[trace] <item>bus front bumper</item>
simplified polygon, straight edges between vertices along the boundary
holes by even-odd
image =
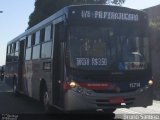
[[[97,93],[93,92],[89,95],[85,94],[85,92],[81,93],[77,93],[77,92],[73,90],[69,90],[65,93],[64,102],[64,110],[67,111],[72,111],[79,110],[77,111],[89,110],[106,109],[124,108],[135,107],[146,107],[152,105],[153,100],[153,96],[152,91],[153,93],[152,87],[150,88],[137,90],[137,91],[125,93],[111,93],[113,94],[107,93]],[[123,103],[122,101],[119,103],[113,103],[111,102],[111,98],[117,98],[119,97],[123,99]]]

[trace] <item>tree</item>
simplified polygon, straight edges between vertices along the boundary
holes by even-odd
[[[126,1],[124,0],[107,0],[111,2],[111,4],[121,5],[122,4]]]
[[[54,13],[59,10],[65,6],[74,4],[78,5],[76,4],[113,4],[120,5],[124,3],[126,1],[124,0],[35,0],[35,8],[33,13],[31,13],[30,17],[29,15],[28,29],[35,25],[46,18],[50,16]]]

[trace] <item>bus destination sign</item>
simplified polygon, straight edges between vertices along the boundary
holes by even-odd
[[[133,14],[129,13],[125,12],[127,13],[117,12],[99,11],[82,10],[81,12],[81,16],[82,18],[86,18],[101,19],[114,20],[129,21],[137,22],[139,21],[139,17],[138,14]]]

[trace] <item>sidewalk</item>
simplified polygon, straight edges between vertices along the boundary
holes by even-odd
[[[13,92],[13,89],[4,82],[6,81],[0,81],[0,92]]]

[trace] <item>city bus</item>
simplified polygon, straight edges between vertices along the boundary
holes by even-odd
[[[29,29],[12,40],[8,42],[7,46],[6,61],[6,79],[12,81],[13,81],[13,90],[15,95],[22,94],[41,101],[47,112],[51,106],[63,111],[80,111],[93,110],[97,111],[101,110],[105,112],[112,112],[117,108],[144,107],[152,105],[153,96],[152,92],[153,86],[151,67],[151,61],[149,49],[148,30],[148,18],[145,12],[133,9],[118,6],[100,5],[71,5],[60,10],[51,16]]]

